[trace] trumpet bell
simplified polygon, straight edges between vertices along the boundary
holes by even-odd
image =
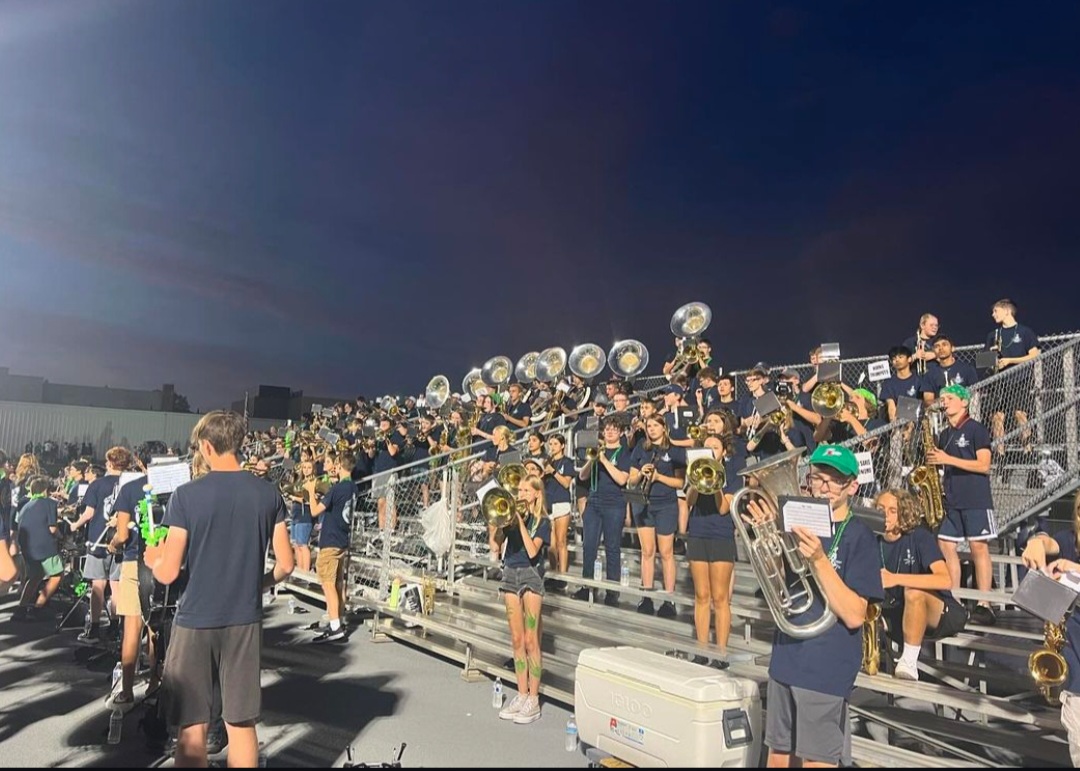
[[[462,392],[470,395],[471,398],[475,399],[487,393],[488,391],[487,387],[483,381],[480,368],[472,368],[462,381]]]
[[[512,494],[501,488],[495,488],[486,493],[483,498],[481,504],[482,513],[488,525],[497,528],[503,528],[510,524],[516,509],[516,499]]]
[[[507,356],[495,356],[487,361],[481,370],[481,378],[484,384],[493,388],[498,388],[507,383],[513,371],[513,363]]]
[[[690,463],[687,469],[687,482],[701,495],[712,495],[722,490],[726,482],[726,474],[723,466],[716,460],[709,458],[699,458]]]
[[[497,475],[497,482],[501,488],[512,495],[516,495],[518,485],[526,473],[525,465],[519,463],[510,463],[500,468]]]
[[[577,345],[570,354],[568,362],[571,372],[584,380],[590,380],[602,372],[607,362],[606,354],[600,346],[592,343]]]
[[[533,382],[537,379],[538,364],[540,356],[540,352],[530,352],[525,354],[520,358],[515,367],[514,374],[517,381],[522,384],[529,384]]]
[[[536,368],[535,379],[545,382],[552,383],[562,376],[566,368],[568,358],[565,349],[558,347],[551,347],[539,353]]]
[[[703,333],[710,323],[712,315],[710,307],[702,302],[691,302],[682,306],[673,314],[670,325],[671,332],[677,337],[695,337]]]
[[[435,375],[429,382],[425,390],[424,398],[425,406],[432,409],[438,409],[448,400],[450,393],[450,385],[448,379],[442,375]]]
[[[649,361],[649,354],[645,345],[639,341],[631,339],[617,342],[612,347],[607,356],[609,366],[614,373],[624,378],[629,379],[635,377],[645,370]]]
[[[846,397],[840,385],[836,383],[822,383],[814,388],[811,398],[812,410],[823,417],[832,418],[839,414],[846,404]]]

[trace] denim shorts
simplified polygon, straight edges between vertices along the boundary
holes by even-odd
[[[499,589],[501,593],[514,594],[521,597],[526,591],[530,591],[540,596],[544,596],[544,584],[542,576],[536,567],[530,566],[526,567],[504,567],[502,582]]]
[[[291,527],[290,540],[293,545],[304,547],[309,546],[310,542],[313,523],[296,523],[294,522]]]

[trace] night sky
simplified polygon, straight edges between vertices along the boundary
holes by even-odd
[[[845,356],[879,353],[913,333],[920,313],[932,310],[958,341],[981,341],[990,327],[991,302],[1007,295],[1020,305],[1019,319],[1040,333],[1080,329],[1073,282],[1080,245],[1080,3],[880,4],[553,2],[19,2],[5,1],[0,17],[0,366],[62,382],[148,389],[170,381],[202,410],[227,404],[257,383],[281,384],[322,396],[420,392],[432,374],[446,373],[456,388],[467,370],[493,355],[637,336],[651,348],[654,372],[670,351],[669,316],[683,302],[703,299],[715,312],[709,334],[724,367],[799,362],[816,342],[840,341]]]

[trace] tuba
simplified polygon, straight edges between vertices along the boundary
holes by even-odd
[[[649,354],[645,344],[633,339],[616,342],[612,347],[607,355],[607,361],[613,373],[628,380],[634,378],[646,369],[649,361]]]
[[[525,501],[518,500],[515,495],[502,488],[494,488],[485,494],[481,503],[481,507],[484,518],[489,526],[496,528],[503,528],[512,523],[514,514],[519,511],[523,513],[526,506]]]
[[[688,484],[700,495],[713,495],[721,491],[726,483],[726,475],[724,467],[721,463],[711,458],[698,458],[690,463],[687,469],[686,478]]]
[[[841,386],[837,383],[828,382],[817,385],[812,392],[811,401],[813,411],[825,418],[833,418],[842,411],[846,403],[846,396]]]
[[[450,395],[450,385],[448,379],[442,375],[436,375],[429,382],[425,390],[424,401],[425,407],[432,409],[439,409],[448,399]]]
[[[1066,635],[1064,622],[1057,624],[1046,621],[1044,628],[1044,646],[1030,654],[1028,661],[1029,672],[1035,682],[1038,689],[1048,703],[1053,705],[1058,703],[1060,694],[1057,689],[1065,683],[1068,677],[1068,664],[1060,652],[1065,645]]]
[[[508,383],[513,372],[513,364],[509,358],[505,356],[495,356],[488,360],[481,369],[481,380],[485,385],[498,390]]]
[[[473,368],[467,373],[462,382],[462,392],[469,395],[473,400],[488,392],[487,388],[482,379],[480,368]]]
[[[746,486],[734,496],[731,515],[737,530],[747,549],[749,560],[774,620],[780,631],[796,639],[808,639],[822,634],[836,622],[836,617],[825,602],[822,616],[811,623],[797,625],[790,619],[810,609],[814,600],[814,587],[824,597],[819,582],[799,550],[792,535],[779,529],[775,519],[761,525],[745,522],[742,516],[747,511],[746,506],[752,498],[762,498],[769,507],[779,512],[779,497],[800,495],[797,464],[804,447],[780,454],[739,471],[740,475],[757,482],[757,487]],[[786,571],[791,570],[797,580],[795,587],[788,586]]]
[[[908,476],[908,482],[921,502],[925,520],[930,529],[936,531],[945,517],[943,489],[937,466],[924,460],[923,464],[913,469]],[[928,413],[922,420],[921,435],[925,459],[936,447],[930,417]]]
[[[586,381],[590,380],[602,372],[607,362],[606,354],[601,347],[593,343],[579,344],[572,350],[568,359],[568,365],[572,373]]]
[[[538,352],[530,352],[523,355],[518,361],[513,372],[518,383],[524,385],[529,385],[538,379],[538,366],[540,355]]]

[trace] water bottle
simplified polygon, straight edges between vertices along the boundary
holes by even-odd
[[[603,563],[598,555],[594,561],[594,578],[597,580],[603,580]]]
[[[400,578],[394,578],[391,587],[388,605],[391,610],[397,610],[400,601],[401,583]]]
[[[496,709],[501,709],[503,704],[503,688],[501,678],[497,678],[493,684],[492,697],[492,707]]]
[[[115,690],[117,685],[120,681],[122,677],[122,663],[118,661],[115,666],[112,673],[112,690]]]
[[[622,587],[630,587],[630,570],[628,560],[624,559],[622,563],[620,577],[620,583]]]
[[[290,597],[288,601],[288,614],[292,615],[296,613],[296,602],[294,598]]]
[[[123,717],[123,713],[120,709],[114,708],[111,713],[110,718],[107,742],[111,745],[119,744],[121,737]]]
[[[578,746],[578,728],[574,717],[572,714],[566,723],[565,736],[565,750],[568,752],[573,752],[577,750]]]
[[[88,611],[85,618],[84,632],[88,633],[91,629],[92,623],[92,617],[90,611]]]

